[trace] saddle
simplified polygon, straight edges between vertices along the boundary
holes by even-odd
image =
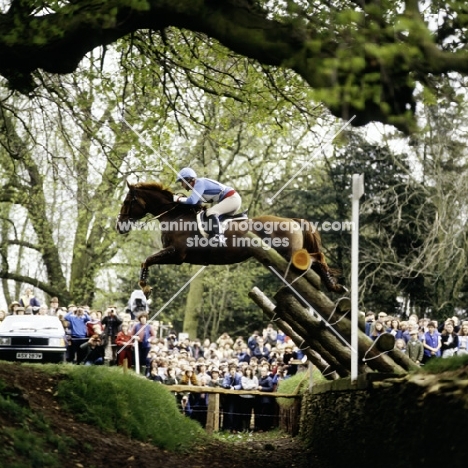
[[[209,236],[208,223],[206,214],[206,210],[203,209],[198,212],[196,216],[198,228],[200,233],[203,237],[208,238]],[[222,226],[223,230],[226,228],[226,224],[231,221],[238,220],[248,219],[248,210],[243,211],[243,212],[231,215],[225,214],[219,216],[219,220]]]

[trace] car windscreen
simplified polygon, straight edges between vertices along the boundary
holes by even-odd
[[[43,316],[7,316],[0,325],[0,333],[10,332],[18,332],[22,331],[29,332],[46,331],[57,332],[60,334],[64,333],[63,327],[60,321],[57,317]]]

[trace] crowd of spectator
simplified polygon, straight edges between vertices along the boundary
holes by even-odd
[[[305,369],[306,358],[291,340],[270,323],[262,331],[256,330],[248,337],[237,336],[233,339],[228,333],[222,333],[215,341],[194,339],[178,335],[175,330],[170,330],[164,337],[157,321],[148,321],[148,305],[144,296],[136,291],[132,295],[126,308],[119,311],[115,305],[109,305],[104,311],[92,310],[88,307],[69,304],[66,308],[59,306],[57,298],[51,298],[50,306],[42,305],[36,300],[32,306],[25,297],[23,303],[19,301],[11,304],[9,312],[13,314],[27,314],[56,315],[62,322],[66,332],[67,352],[66,359],[68,363],[88,365],[125,365],[143,374],[149,379],[159,384],[216,387],[234,390],[247,390],[271,393],[275,391],[280,381]],[[233,432],[245,430],[265,431],[276,425],[277,406],[274,398],[256,393],[221,395],[222,429]],[[181,411],[205,426],[206,422],[209,394],[192,392],[188,388],[186,392],[174,392]],[[135,369],[137,356],[141,366]],[[28,297],[34,297],[31,290]]]
[[[446,358],[458,355],[468,355],[468,321],[462,321],[456,316],[451,317],[439,324],[434,320],[427,318],[419,318],[414,314],[410,315],[408,320],[400,320],[383,312],[378,313],[377,318],[375,313],[370,311],[365,314],[365,332],[371,339],[375,340],[384,333],[389,333],[395,336],[395,347],[408,355],[411,360],[418,364],[423,365],[431,359],[438,357]]]
[[[55,315],[61,320],[66,331],[67,351],[66,359],[68,363],[91,365],[127,365],[158,384],[217,387],[234,390],[259,391],[266,393],[274,392],[280,381],[305,369],[305,356],[290,339],[270,323],[263,331],[256,330],[247,338],[240,336],[233,339],[228,333],[222,333],[215,341],[184,338],[171,329],[164,337],[157,321],[148,321],[149,308],[143,293],[138,290],[134,291],[125,310],[120,310],[114,305],[109,305],[104,311],[92,310],[88,307],[71,304],[60,308],[58,298],[52,298],[49,306],[40,304],[35,297],[32,289],[27,289],[20,299],[11,304],[8,312],[0,310],[0,321],[8,314],[24,314]],[[411,360],[418,364],[423,365],[433,358],[468,354],[468,321],[461,322],[456,315],[439,324],[427,318],[419,318],[413,314],[405,321],[384,313],[366,312],[365,317],[365,333],[373,340],[386,333],[394,335],[396,348],[407,354]],[[224,430],[235,432],[254,428],[259,431],[269,430],[275,423],[276,406],[274,398],[256,394],[222,394],[222,426]],[[182,412],[205,426],[209,394],[188,391],[175,393]]]

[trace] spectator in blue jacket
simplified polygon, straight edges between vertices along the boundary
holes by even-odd
[[[432,358],[441,356],[441,347],[442,343],[441,340],[441,336],[437,329],[435,322],[429,322],[427,326],[428,330],[424,335],[423,342],[424,348],[424,352],[423,363],[427,362]]]
[[[274,406],[275,402],[270,396],[260,395],[256,397],[254,413],[255,411],[255,429],[260,432],[266,431],[273,426]],[[261,371],[261,375],[258,381],[258,386],[257,390],[263,392],[274,392],[274,387],[268,366],[262,366]]]
[[[131,331],[131,335],[137,335],[136,340],[137,345],[138,349],[140,366],[143,367],[144,365],[144,370],[145,376],[148,371],[150,366],[150,362],[148,359],[148,355],[151,348],[151,344],[150,339],[156,337],[156,332],[153,326],[147,323],[147,314],[142,313],[138,318],[138,322],[134,325]]]
[[[251,356],[249,350],[250,349],[246,346],[242,346],[241,350],[237,353],[236,357],[237,357],[239,363],[245,362],[245,363],[249,364],[250,362]]]
[[[81,345],[88,342],[87,329],[86,324],[90,319],[88,313],[83,308],[79,307],[67,313],[64,318],[69,324],[71,341],[71,354],[70,359],[77,364],[80,364],[83,360],[85,356],[86,350],[80,347]]]
[[[253,351],[253,356],[257,357],[258,360],[265,358],[267,361],[271,352],[267,346],[265,346],[263,337],[258,336],[257,341],[257,345]]]
[[[228,430],[235,434],[241,429],[240,406],[239,396],[234,394],[224,395],[222,404],[224,417],[223,420],[223,430]],[[233,390],[240,390],[242,387],[242,375],[238,373],[235,365],[231,365],[223,380],[223,388]]]
[[[257,346],[257,340],[259,336],[259,332],[257,330],[253,332],[253,333],[248,339],[247,344],[251,352],[253,353],[254,350]]]
[[[367,311],[365,315],[365,334],[370,337],[375,321],[375,313],[372,311]]]

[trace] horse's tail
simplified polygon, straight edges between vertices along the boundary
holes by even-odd
[[[338,276],[341,274],[339,270],[335,269],[330,269],[327,264],[325,256],[322,251],[321,237],[320,234],[313,224],[304,219],[298,219],[296,218],[293,220],[300,224],[303,236],[303,246],[312,258],[312,269],[318,273],[329,291],[341,293],[346,291],[346,288],[338,283],[334,276]]]
[[[310,255],[314,262],[320,262],[326,264],[325,255],[321,251],[322,247],[321,242],[321,238],[320,234],[314,226],[308,220],[295,218],[293,219],[301,226],[303,237],[303,248],[305,248]]]

